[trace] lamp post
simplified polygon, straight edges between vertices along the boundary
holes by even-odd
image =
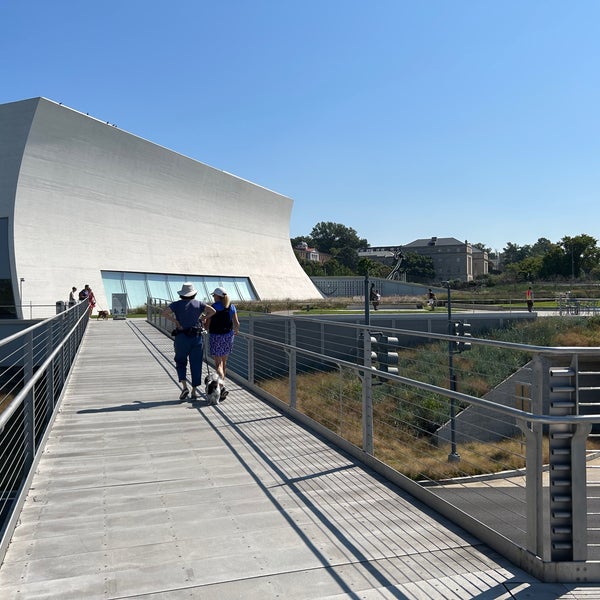
[[[571,264],[572,270],[571,277],[572,275],[572,280],[573,282],[575,277],[574,264],[574,252],[572,244],[571,247]]]

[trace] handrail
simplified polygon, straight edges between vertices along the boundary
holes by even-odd
[[[75,323],[67,333],[62,341],[39,366],[32,378],[27,381],[24,386],[0,414],[0,434],[4,429],[6,424],[17,409],[22,403],[34,386],[43,376],[47,368],[62,349],[66,341],[83,323],[87,323],[89,315],[85,309]],[[62,316],[58,315],[40,323],[32,326],[23,331],[8,337],[0,341],[0,347],[9,343],[17,339],[22,336],[30,334],[33,331],[61,318]]]
[[[0,561],[6,551],[12,532],[17,525],[19,511],[25,499],[43,444],[55,415],[64,386],[88,323],[90,312],[87,303],[80,303],[69,309],[0,340],[0,358],[3,368],[3,376],[0,382],[0,400],[8,402],[0,414],[0,453],[5,459],[0,466]]]
[[[508,406],[497,404],[488,400],[424,382],[391,373],[377,371],[377,377],[409,385],[423,390],[428,391],[471,404],[483,407],[527,422],[543,424],[553,424],[564,423],[568,424],[589,423],[600,423],[600,415],[580,415],[556,417],[548,415],[541,415]],[[296,346],[247,333],[240,332],[240,336],[250,340],[259,341],[263,344],[275,346],[286,350],[299,352],[307,356],[327,362],[331,361],[340,366],[360,372],[373,374],[372,368],[361,365],[337,358],[333,359],[327,355],[305,349],[300,349]],[[428,334],[427,337],[433,337],[443,339],[447,338],[455,341],[456,337],[443,334]],[[596,353],[600,356],[600,347]],[[412,335],[412,331],[405,330]],[[476,338],[469,338],[470,341]],[[402,330],[393,330],[397,332]]]

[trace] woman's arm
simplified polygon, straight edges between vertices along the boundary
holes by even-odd
[[[215,313],[216,315],[216,310],[211,306],[210,305],[206,305],[202,315],[201,316],[204,328],[208,330],[210,323],[211,318]]]

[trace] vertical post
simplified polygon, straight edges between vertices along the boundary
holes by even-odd
[[[526,439],[526,528],[527,549],[533,554],[547,560],[550,554],[549,543],[549,536],[544,536],[544,520],[543,465],[543,426],[538,423],[527,424],[518,420],[517,423],[525,435]],[[543,412],[543,398],[549,394],[548,369],[548,361],[540,355],[534,355],[532,369],[531,412],[540,416]]]
[[[248,380],[249,384],[254,384],[254,328],[255,322],[253,318],[252,314],[250,314],[249,319],[249,329],[248,346],[247,351],[248,355],[247,359],[248,363],[247,365],[248,369]]]
[[[297,400],[296,360],[297,358],[296,345],[297,341],[296,330],[296,323],[293,317],[290,321],[290,346],[293,348],[290,350],[289,361],[289,384],[290,404],[291,408],[296,408]]]
[[[46,371],[46,382],[47,396],[46,409],[47,413],[46,418],[47,422],[49,422],[55,406],[55,394],[54,371],[54,363],[56,359],[53,359]],[[50,356],[54,348],[54,326],[55,322],[51,321],[48,328],[48,336],[46,342],[46,358]],[[59,343],[64,340],[64,335],[61,334],[59,338]],[[64,353],[64,347],[60,354]]]
[[[369,275],[368,270],[365,276],[364,289],[365,323],[367,326],[370,325],[370,302],[369,279]]]
[[[571,455],[572,473],[571,477],[572,511],[572,561],[586,561],[588,557],[588,515],[587,492],[586,455],[586,442],[592,428],[592,423],[581,423],[574,426],[574,433],[571,444]]]
[[[365,327],[363,336],[364,366],[365,366],[362,390],[363,394],[362,426],[363,432],[363,441],[362,446],[364,451],[370,455],[374,455],[373,424],[372,380],[371,340],[371,336],[369,330]]]
[[[448,457],[448,462],[460,462],[460,456],[457,452],[456,441],[455,418],[456,407],[455,402],[455,398],[450,398],[450,421],[451,443],[451,451]],[[456,378],[453,364],[454,342],[449,339],[448,346],[449,383],[451,391],[456,391]],[[448,335],[453,335],[453,328],[451,306],[451,294],[450,283],[448,280],[447,285],[447,304],[448,326]]]

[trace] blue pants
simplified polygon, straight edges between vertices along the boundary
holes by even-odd
[[[201,335],[194,336],[190,336],[180,333],[174,338],[175,360],[178,379],[181,382],[186,380],[187,365],[189,360],[191,379],[191,383],[193,387],[201,385],[201,375],[203,355],[203,339]]]

